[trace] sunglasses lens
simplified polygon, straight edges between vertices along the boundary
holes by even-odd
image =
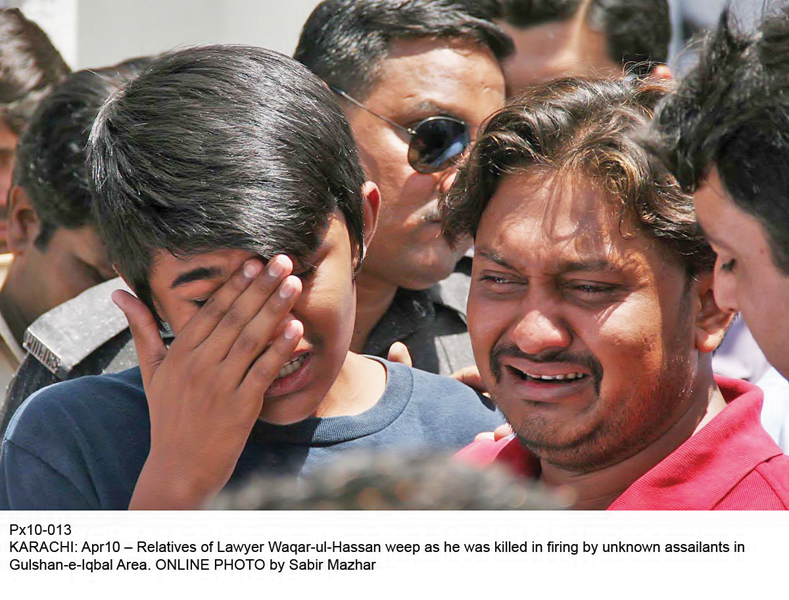
[[[418,172],[427,174],[437,172],[445,169],[466,150],[470,143],[470,138],[467,125],[460,121],[445,117],[432,117],[420,123],[414,128],[415,134],[410,141],[408,158],[411,165]]]

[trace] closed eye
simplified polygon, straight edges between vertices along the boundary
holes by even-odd
[[[728,272],[730,273],[735,271],[734,270],[736,265],[736,259],[732,259],[727,262],[720,265],[720,269],[723,271]]]

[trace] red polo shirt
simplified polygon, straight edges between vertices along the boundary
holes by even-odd
[[[609,510],[789,510],[789,459],[760,425],[760,416],[763,394],[758,387],[740,380],[715,377],[728,406],[662,461],[637,480],[609,506]],[[485,440],[472,443],[456,455],[463,460],[480,465],[498,462],[506,464],[523,476],[538,477],[540,469],[538,458],[514,439],[507,438],[496,442]]]

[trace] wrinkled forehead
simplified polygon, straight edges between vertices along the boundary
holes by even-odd
[[[643,252],[654,244],[627,219],[622,217],[622,209],[599,184],[587,177],[556,171],[547,172],[532,170],[504,177],[482,215],[475,242],[477,247],[488,247],[502,251],[543,258],[554,256],[562,259],[607,260],[624,261],[635,252]]]

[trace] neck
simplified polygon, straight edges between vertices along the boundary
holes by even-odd
[[[377,361],[360,356],[352,352],[348,352],[343,366],[321,405],[314,415],[322,418],[328,417],[347,416],[358,415],[375,405],[383,394],[386,386],[386,370],[382,364]]]
[[[363,352],[370,334],[375,326],[390,307],[397,291],[397,286],[368,273],[363,270],[358,276],[356,288],[357,294],[356,320],[351,345],[351,351],[359,353]]]
[[[712,373],[710,368],[708,382],[670,427],[655,440],[632,456],[601,469],[581,472],[563,468],[541,459],[542,479],[548,486],[570,488],[574,493],[576,500],[574,507],[581,510],[606,509],[637,480],[676,450],[682,444],[701,429],[726,406],[723,396],[712,378]]]
[[[16,341],[21,345],[23,340],[24,332],[33,320],[26,315],[21,307],[25,305],[24,298],[19,298],[19,291],[24,288],[18,285],[20,276],[18,270],[14,268],[16,263],[12,263],[6,280],[0,292],[0,311]]]

